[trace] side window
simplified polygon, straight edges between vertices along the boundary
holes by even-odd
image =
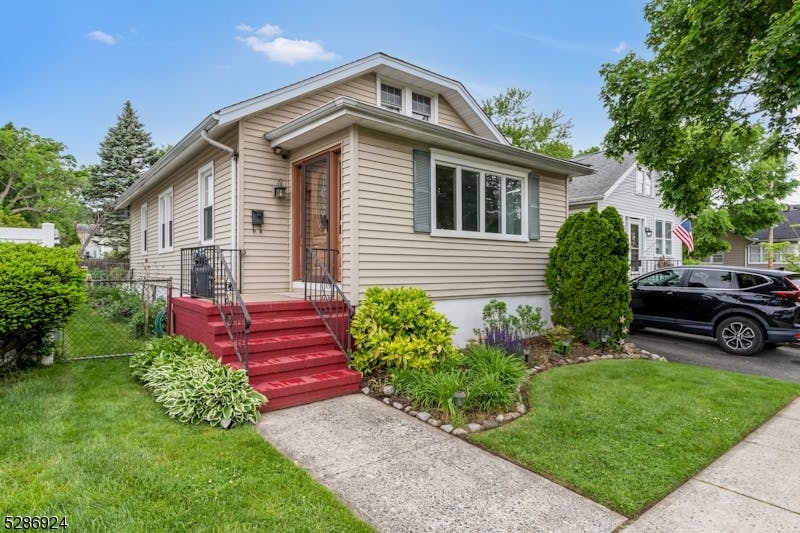
[[[679,286],[682,272],[679,270],[674,270],[670,269],[654,273],[643,278],[637,283],[637,286],[642,287],[672,287]]]
[[[691,274],[688,283],[688,287],[693,288],[701,288],[726,289],[730,288],[733,276],[731,272],[722,270],[710,270],[696,269]]]
[[[762,285],[770,282],[770,280],[762,276],[753,273],[737,272],[736,275],[738,287],[741,289],[746,289]]]

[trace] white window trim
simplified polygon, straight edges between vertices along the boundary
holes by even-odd
[[[438,123],[438,95],[410,86],[404,84],[391,79],[382,78],[378,75],[376,87],[376,105],[382,109],[387,109],[382,106],[381,97],[381,85],[385,84],[402,90],[401,114],[405,116],[413,117],[412,106],[412,94],[417,94],[431,98],[431,112],[430,121],[423,121],[433,124]]]
[[[662,252],[654,252],[658,255],[671,258],[674,257],[675,247],[672,231],[676,226],[675,221],[666,219],[655,219],[653,238],[654,240],[653,249],[657,251],[658,245],[658,241],[661,240],[662,246]],[[670,250],[668,253],[663,250],[666,246],[667,241],[670,243]],[[658,226],[661,225],[662,237],[658,238]],[[670,226],[670,230],[666,232],[666,225],[668,222]]]
[[[216,213],[214,211],[215,202],[214,191],[214,164],[212,160],[198,170],[198,239],[201,244],[206,245],[213,244],[215,231]],[[212,231],[212,236],[209,240],[204,238],[204,214],[206,191],[205,190],[205,177],[211,175],[211,183]]]
[[[140,208],[140,218],[139,222],[140,228],[140,253],[145,256],[148,252],[147,242],[148,218],[148,207],[147,202],[144,202]]]
[[[171,186],[159,195],[158,224],[158,233],[157,237],[158,243],[158,249],[159,253],[173,251],[175,237],[174,218],[174,203],[173,188]],[[171,245],[163,246],[162,235],[162,227],[172,220]],[[169,216],[167,219],[164,212],[163,202],[166,198],[169,198]]]
[[[530,242],[528,229],[529,225],[528,214],[528,171],[522,168],[499,164],[490,161],[437,150],[431,150],[431,236],[519,242]],[[484,175],[488,173],[521,180],[521,234],[517,235],[501,233],[487,233],[482,230],[486,217],[480,216],[479,231],[448,230],[436,228],[437,215],[436,210],[436,164],[441,164],[480,172],[481,177],[480,182],[483,186]],[[455,186],[456,200],[456,211],[455,216],[457,221],[461,221],[461,187]],[[479,199],[480,213],[484,213],[485,199],[485,190],[481,185]],[[504,212],[500,216],[501,229],[505,230],[506,218]],[[503,180],[502,191],[503,205],[505,210],[505,180]]]
[[[652,174],[644,169],[637,167],[635,170],[635,194],[639,196],[648,197],[655,197],[655,183]],[[649,184],[649,191],[645,191],[645,183]]]

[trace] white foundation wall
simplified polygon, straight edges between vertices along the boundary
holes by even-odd
[[[473,329],[481,329],[483,325],[482,315],[484,306],[489,303],[492,297],[482,297],[479,298],[442,300],[434,301],[436,309],[445,315],[457,329],[454,338],[455,345],[460,348],[466,346],[467,339],[475,337]],[[507,315],[516,314],[517,307],[521,305],[530,305],[535,309],[540,306],[542,317],[546,327],[551,326],[549,300],[549,295],[526,295],[524,296],[509,296],[495,297],[499,301],[505,302],[507,307]]]

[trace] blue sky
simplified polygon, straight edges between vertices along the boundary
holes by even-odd
[[[571,143],[577,149],[598,145],[610,125],[598,96],[602,84],[598,71],[602,64],[616,61],[629,51],[647,53],[643,44],[648,28],[641,15],[645,1],[627,0],[586,1],[454,2],[303,2],[231,0],[226,2],[182,1],[30,1],[4,5],[4,30],[0,35],[2,77],[0,81],[0,119],[64,143],[80,164],[97,163],[97,149],[109,128],[113,126],[125,100],[130,100],[156,145],[173,144],[210,113],[220,108],[278,88],[379,51],[461,81],[479,103],[512,87],[531,90],[533,109],[547,113],[559,109],[574,122]]]

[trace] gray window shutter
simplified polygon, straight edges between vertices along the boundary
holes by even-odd
[[[530,240],[540,240],[540,190],[539,177],[530,172],[528,179],[528,212],[529,218],[528,222],[529,236]]]
[[[414,231],[430,233],[431,229],[431,200],[430,196],[431,180],[431,158],[429,152],[418,150],[413,150],[413,209]]]

